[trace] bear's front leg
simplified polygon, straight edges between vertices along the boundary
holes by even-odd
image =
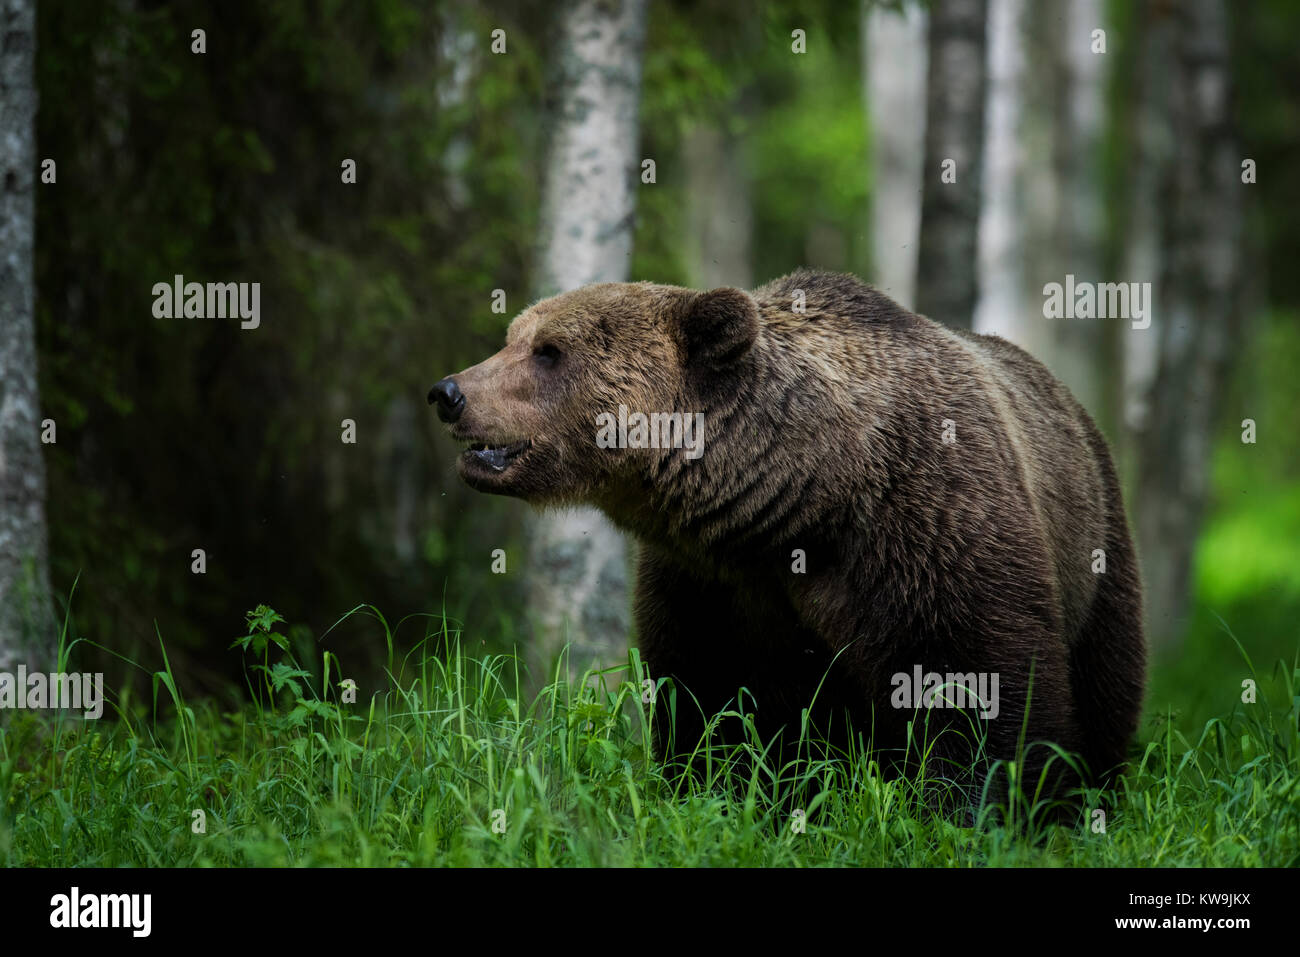
[[[641,657],[654,681],[667,677],[673,681],[673,693],[662,687],[656,695],[654,705],[656,753],[663,762],[688,761],[708,744],[703,739],[708,720],[729,704],[734,705],[743,661],[734,639],[739,617],[732,603],[730,590],[713,580],[695,574],[646,545],[640,552],[634,603],[634,611]]]
[[[732,580],[685,564],[675,557],[646,546],[640,555],[635,608],[641,654],[653,678],[671,677],[677,694],[675,712],[666,693],[656,696],[656,734],[660,758],[702,765],[700,758],[709,744],[735,744],[747,738],[739,718],[720,722],[709,740],[702,739],[709,720],[725,709],[752,715],[760,749],[769,747],[767,764],[778,770],[799,754],[805,711],[811,710],[808,728],[816,741],[802,750],[822,755],[826,741],[841,751],[849,745],[848,720],[853,717],[855,733],[869,736],[871,721],[862,687],[849,674],[846,661],[834,662],[830,646],[799,620],[786,587],[777,579],[766,579],[750,570]]]

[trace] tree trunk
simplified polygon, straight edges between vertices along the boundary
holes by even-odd
[[[736,138],[713,125],[698,123],[686,133],[682,152],[686,170],[688,211],[687,260],[691,270],[691,284],[697,288],[710,289],[725,285],[749,290],[753,285],[751,254],[753,217],[749,175],[744,163],[743,145]]]
[[[564,8],[557,45],[557,113],[553,123],[542,198],[538,296],[547,296],[595,282],[626,280],[631,256],[636,189],[639,180],[638,115],[646,0],[580,0]],[[572,644],[567,669],[571,677],[593,663],[607,667],[625,659],[630,624],[627,545],[608,520],[594,508],[584,508],[540,514],[532,529],[528,586],[530,604],[537,626],[529,656],[534,681],[546,681],[555,657],[567,642]]]
[[[1027,292],[1024,268],[1025,241],[1023,226],[1025,199],[1022,188],[1028,159],[1022,146],[1022,124],[1024,120],[1025,45],[1024,28],[1025,0],[990,0],[988,33],[989,57],[982,201],[979,226],[979,295],[973,327],[980,333],[999,335],[1037,354],[1043,327],[1037,298]]]
[[[917,283],[917,311],[953,327],[971,329],[978,295],[977,259],[987,67],[985,37],[988,0],[934,0],[929,20],[925,153]]]
[[[1162,209],[1164,184],[1170,174],[1176,148],[1170,114],[1171,89],[1174,84],[1174,21],[1150,0],[1142,0],[1135,18],[1139,41],[1131,132],[1132,174],[1124,256],[1125,279],[1158,282],[1163,268],[1163,220],[1168,211]],[[1131,462],[1138,458],[1138,443],[1150,430],[1150,405],[1159,358],[1159,337],[1155,327],[1124,333],[1123,417],[1125,450],[1122,458]]]
[[[35,129],[37,94],[35,87],[35,0],[0,0],[0,347],[0,671],[12,671],[19,663],[44,670],[52,669],[56,636],[50,602],[44,505],[45,479],[41,450],[34,321],[34,195],[36,174]]]
[[[1022,203],[1018,225],[1021,236],[1025,294],[1032,309],[1030,338],[1018,342],[1054,371],[1058,369],[1056,330],[1052,323],[1066,320],[1048,320],[1043,316],[1044,284],[1064,281],[1065,263],[1061,255],[1061,223],[1065,201],[1061,191],[1065,184],[1059,159],[1060,113],[1063,100],[1064,73],[1060,56],[1063,25],[1060,6],[1031,1],[1025,4],[1021,26],[1025,58],[1022,92],[1022,113],[1018,141],[1023,153],[1020,188]]]
[[[920,229],[926,71],[926,15],[923,7],[913,3],[896,10],[863,0],[862,54],[864,59],[865,99],[870,127],[873,174],[871,196],[872,284],[910,310],[916,306],[916,276],[918,241]]]
[[[1092,30],[1105,27],[1102,0],[1067,0],[1064,30],[1055,17],[1053,26],[1062,83],[1055,113],[1057,128],[1053,162],[1059,181],[1060,212],[1055,245],[1064,271],[1073,274],[1077,281],[1100,282],[1104,253],[1105,212],[1102,191],[1105,68],[1109,54],[1092,53]],[[1102,366],[1107,350],[1107,335],[1121,319],[1054,320],[1057,346],[1054,357],[1055,372],[1093,416],[1109,422],[1114,405],[1107,391],[1110,380]],[[1065,283],[1063,273],[1055,281]]]
[[[479,69],[480,39],[465,22],[463,11],[448,6],[442,13],[438,45],[440,72],[435,90],[439,106],[447,112],[464,106],[471,91],[474,78]],[[460,130],[451,136],[443,154],[443,175],[449,203],[458,211],[466,209],[472,201],[465,175],[472,151],[471,137],[468,130]]]
[[[1176,7],[1176,80],[1170,92],[1170,119],[1178,152],[1169,164],[1161,206],[1168,211],[1163,226],[1165,255],[1151,330],[1158,338],[1158,362],[1149,409],[1150,416],[1141,445],[1138,521],[1144,566],[1149,632],[1156,643],[1178,642],[1185,631],[1191,592],[1194,549],[1208,495],[1210,454],[1215,437],[1216,410],[1226,379],[1230,346],[1238,327],[1238,299],[1242,234],[1240,155],[1234,142],[1226,10],[1221,0],[1190,0]]]

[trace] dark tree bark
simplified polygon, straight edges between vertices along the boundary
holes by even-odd
[[[1124,231],[1123,266],[1125,279],[1152,282],[1158,288],[1165,253],[1161,226],[1168,211],[1163,208],[1163,184],[1168,180],[1177,147],[1170,115],[1170,94],[1179,79],[1174,72],[1175,22],[1160,5],[1149,0],[1139,0],[1136,22],[1138,47],[1127,129],[1132,173],[1128,179],[1127,213]],[[1130,463],[1138,461],[1138,444],[1150,429],[1150,407],[1159,357],[1159,338],[1154,328],[1143,331],[1122,330],[1124,378],[1123,391],[1124,450],[1121,457]]]
[[[1101,282],[1116,278],[1103,276],[1105,225],[1105,210],[1102,186],[1105,77],[1110,55],[1091,52],[1091,30],[1105,27],[1103,0],[1068,0],[1059,13],[1057,7],[1039,6],[1039,16],[1050,16],[1059,80],[1054,111],[1056,131],[1052,162],[1058,180],[1059,212],[1055,226],[1055,245],[1061,269],[1054,281],[1063,283],[1068,272],[1080,281]],[[1107,337],[1122,319],[1055,320],[1054,370],[1094,418],[1109,424],[1116,404],[1110,393],[1112,383],[1103,364],[1107,351]]]
[[[0,671],[11,671],[19,663],[48,670],[52,665],[56,635],[50,606],[45,515],[45,476],[39,436],[40,424],[34,325],[34,195],[36,175],[35,120],[38,99],[35,84],[35,0],[1,0],[0,5]]]
[[[954,327],[971,329],[978,293],[977,256],[987,75],[986,40],[987,0],[934,0],[929,17],[925,153],[916,299],[916,311]],[[954,161],[955,182],[943,182],[944,163]]]
[[[1217,421],[1216,412],[1228,372],[1230,346],[1239,328],[1238,294],[1241,265],[1243,183],[1240,179],[1241,155],[1235,144],[1226,10],[1222,0],[1190,0],[1166,10],[1175,20],[1175,81],[1169,88],[1169,114],[1175,148],[1165,171],[1162,194],[1164,258],[1151,333],[1157,334],[1158,358],[1147,423],[1141,439],[1138,521],[1146,581],[1149,634],[1159,644],[1180,640],[1186,628],[1191,589],[1194,549],[1208,495],[1209,466]]]

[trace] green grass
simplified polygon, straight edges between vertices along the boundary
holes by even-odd
[[[409,656],[395,660],[393,630],[374,609],[365,609],[388,648],[389,686],[377,693],[358,688],[356,703],[340,703],[343,664],[326,652],[315,675],[293,659],[273,612],[263,607],[249,616],[249,635],[240,641],[254,704],[226,714],[212,700],[191,705],[167,664],[153,676],[154,700],[112,702],[98,723],[48,712],[9,712],[0,717],[0,864],[12,866],[512,865],[753,866],[1247,866],[1300,864],[1300,735],[1297,731],[1300,654],[1259,685],[1275,699],[1237,705],[1189,737],[1168,715],[1149,717],[1132,766],[1113,791],[1087,794],[1084,805],[1105,812],[1105,830],[1047,823],[1035,808],[1027,825],[1003,827],[986,817],[973,827],[958,826],[932,812],[915,781],[883,781],[868,754],[841,761],[811,761],[783,773],[758,759],[745,777],[734,759],[759,753],[749,746],[715,749],[707,782],[667,774],[652,760],[650,714],[635,653],[625,668],[573,686],[558,681],[526,701],[513,657],[466,657],[443,620]],[[196,811],[203,811],[205,828],[196,833]]]

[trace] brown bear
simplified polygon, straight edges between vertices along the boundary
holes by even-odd
[[[807,730],[804,712],[823,739],[847,744],[847,730],[906,769],[928,737],[927,767],[934,776],[978,788],[991,759],[1021,759],[1028,791],[1051,755],[1043,741],[1080,755],[1095,778],[1121,765],[1138,720],[1146,674],[1139,575],[1116,474],[1104,439],[1086,412],[1041,363],[1000,338],[955,331],[908,311],[853,276],[801,270],[751,292],[726,287],[705,292],[649,283],[596,284],[535,303],[511,322],[503,351],[434,385],[428,399],[464,449],[458,472],[473,488],[545,505],[593,503],[640,542],[635,618],[642,656],[652,675],[671,677],[677,690],[673,734],[658,733],[663,757],[688,755],[700,746],[706,719],[729,706],[751,712],[761,736],[782,735],[787,746]]]

